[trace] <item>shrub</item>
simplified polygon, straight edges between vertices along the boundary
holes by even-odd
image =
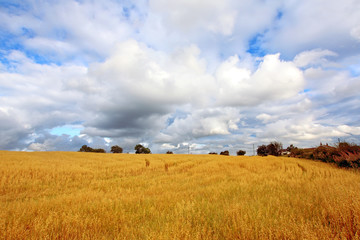
[[[334,159],[335,156],[341,156],[340,153],[337,148],[329,146],[322,146],[322,145],[318,147],[313,151],[313,155],[314,159],[320,160],[324,162],[332,162],[336,161]]]
[[[360,167],[360,146],[354,145],[356,144],[351,144],[344,142],[338,144],[337,149],[339,153],[339,155],[337,155],[333,156],[333,159],[336,164],[341,167],[351,167],[356,168]]]
[[[242,150],[238,150],[240,151],[237,151],[237,155],[240,156],[242,156],[246,154],[246,151]]]
[[[166,154],[173,154],[173,152],[171,151],[167,151]]]
[[[300,149],[296,147],[294,149],[293,147],[290,151],[290,157],[303,158],[305,158],[304,151],[303,149]]]
[[[217,155],[219,153],[213,152],[208,153],[211,155]]]
[[[340,152],[353,153],[353,154],[360,153],[360,146],[358,146],[354,144],[350,144],[346,142],[342,142],[338,144],[337,147]]]

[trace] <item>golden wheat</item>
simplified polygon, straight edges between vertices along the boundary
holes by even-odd
[[[352,239],[360,239],[360,172],[353,170],[339,169],[327,164],[305,160],[279,157],[237,157],[233,156],[157,154],[147,155],[52,152],[36,152],[32,153],[0,151],[0,238],[5,239]]]

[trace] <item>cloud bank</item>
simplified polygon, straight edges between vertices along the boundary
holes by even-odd
[[[109,149],[111,145],[118,144],[131,153],[135,144],[142,143],[150,147],[152,152],[199,153],[228,150],[233,154],[240,148],[252,154],[253,147],[274,140],[281,141],[284,145],[293,144],[310,147],[322,142],[334,143],[338,138],[358,143],[360,134],[359,102],[360,78],[359,3],[350,0],[339,3],[335,1],[278,1],[274,3],[259,1],[190,1],[172,2],[160,0],[140,1],[104,1],[100,3],[67,0],[56,3],[49,1],[38,3],[29,0],[18,3],[0,3],[0,38],[0,149],[47,151],[56,150],[77,151],[83,144]]]

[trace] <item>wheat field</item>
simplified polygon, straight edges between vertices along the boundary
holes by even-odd
[[[201,155],[153,154],[149,155],[54,152],[35,152],[31,153],[0,151],[0,239],[7,239],[360,239],[360,172],[355,170],[345,170],[323,163],[284,157],[261,157]]]

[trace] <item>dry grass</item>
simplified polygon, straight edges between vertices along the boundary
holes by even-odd
[[[322,163],[298,159],[267,157],[242,157],[203,155],[140,155],[50,152],[30,153],[0,151],[0,239],[7,239],[352,239],[360,239],[360,172],[353,170],[344,170]]]

